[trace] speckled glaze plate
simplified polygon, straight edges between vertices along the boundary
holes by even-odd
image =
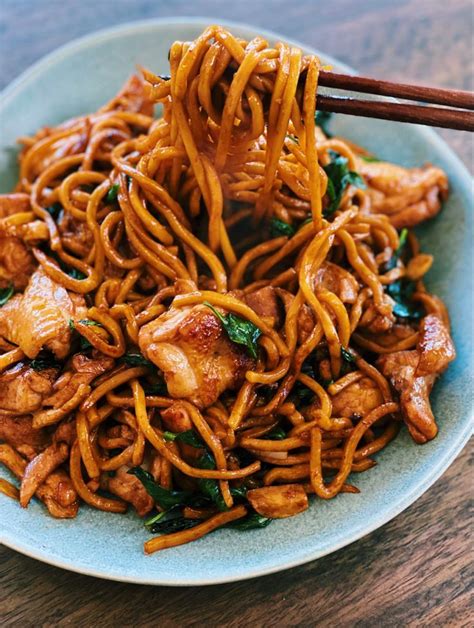
[[[0,493],[0,533],[3,544],[29,556],[63,568],[104,578],[138,583],[172,585],[198,585],[234,581],[279,571],[316,559],[357,540],[390,520],[411,504],[440,476],[459,453],[471,433],[473,352],[472,347],[472,181],[464,166],[439,137],[429,129],[389,122],[340,116],[332,122],[337,133],[362,144],[382,158],[409,166],[432,162],[447,170],[451,185],[451,194],[442,214],[420,230],[423,249],[435,255],[435,263],[428,277],[428,286],[447,301],[451,315],[458,358],[438,383],[433,394],[433,404],[440,428],[438,438],[423,446],[415,446],[405,431],[377,457],[378,467],[356,477],[360,495],[343,494],[331,501],[313,500],[309,509],[300,516],[275,522],[266,529],[242,533],[224,529],[192,544],[145,556],[141,545],[148,536],[140,519],[131,513],[125,516],[109,514],[82,507],[76,520],[57,521],[50,517],[39,502],[33,501],[27,510]],[[5,90],[0,99],[0,192],[10,191],[17,177],[15,140],[18,136],[32,133],[44,125],[54,125],[69,117],[95,110],[112,96],[139,63],[157,72],[167,72],[167,51],[174,40],[191,40],[213,21],[208,19],[166,19],[135,23],[96,33],[71,43],[46,57],[26,72]],[[261,33],[271,41],[286,39],[273,33],[257,31],[245,25],[228,24],[234,32],[247,39]],[[325,55],[296,43],[344,72],[350,69]]]

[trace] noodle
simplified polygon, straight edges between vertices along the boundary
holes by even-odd
[[[21,139],[20,176],[14,195],[0,196],[0,245],[8,236],[13,256],[21,253],[17,271],[8,278],[0,252],[0,441],[0,460],[27,484],[29,459],[42,468],[39,485],[29,483],[54,517],[74,517],[81,502],[103,511],[123,513],[131,503],[152,533],[164,533],[144,543],[146,554],[187,543],[223,526],[262,527],[275,517],[294,515],[307,507],[307,493],[323,499],[359,490],[347,482],[350,472],[366,472],[376,464],[372,457],[387,446],[405,422],[416,442],[425,442],[437,434],[428,396],[435,378],[453,357],[447,310],[439,298],[428,293],[422,281],[432,262],[399,217],[409,215],[408,227],[436,212],[447,189],[445,174],[433,167],[409,170],[365,161],[363,149],[339,137],[329,137],[319,125],[316,100],[320,60],[282,42],[272,47],[260,36],[247,43],[220,26],[211,26],[192,43],[175,42],[170,49],[170,78],[143,69],[143,78],[132,77],[116,98],[97,111]],[[20,492],[6,481],[0,481],[0,490],[16,500]],[[20,408],[10,406],[21,382]],[[160,118],[152,118],[155,104],[161,105]]]

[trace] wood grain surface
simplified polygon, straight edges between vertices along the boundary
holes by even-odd
[[[473,624],[472,601],[473,582],[471,516],[472,491],[471,456],[467,449],[425,495],[392,522],[354,544],[318,561],[282,573],[239,583],[209,587],[185,588],[149,587],[108,582],[59,570],[2,548],[0,552],[0,626],[200,626],[321,626],[325,627],[446,626],[466,627]],[[177,15],[198,15],[244,21],[276,31],[322,49],[348,63],[366,75],[388,79],[473,90],[473,5],[471,0],[334,0],[327,2],[312,0],[247,0],[230,2],[199,0],[0,0],[0,89],[40,57],[69,40],[95,30],[136,19]],[[472,136],[462,132],[444,131],[440,132],[472,172],[474,168]]]

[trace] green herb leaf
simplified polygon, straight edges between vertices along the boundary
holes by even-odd
[[[272,218],[270,222],[269,233],[271,238],[276,238],[282,236],[287,236],[291,238],[295,233],[295,230],[293,226],[281,220],[276,218]]]
[[[58,220],[59,215],[62,210],[63,209],[61,204],[57,202],[55,203],[54,203],[50,206],[45,208],[46,210],[56,222],[57,218]]]
[[[46,352],[41,352],[37,357],[30,362],[30,366],[33,370],[38,371],[52,368],[57,369],[61,368],[61,366],[56,359],[53,354]]]
[[[85,274],[81,271],[75,268],[72,268],[67,271],[67,273],[71,278],[81,280],[85,278],[86,278],[86,274]]]
[[[390,259],[385,265],[385,272],[389,271],[395,268],[402,254],[407,241],[408,233],[408,228],[403,228],[400,233],[399,238],[399,244],[397,248]]]
[[[0,307],[1,307],[6,304],[13,295],[14,293],[14,287],[12,283],[10,283],[9,286],[3,289],[0,289]]]
[[[105,198],[107,203],[110,204],[117,202],[119,188],[119,184],[115,182],[110,188]]]
[[[328,138],[331,138],[332,136],[328,129],[328,126],[333,114],[330,112],[320,111],[316,111],[315,118],[316,123],[321,129]]]
[[[189,497],[190,492],[169,490],[162,487],[156,483],[151,474],[138,466],[130,469],[127,473],[133,475],[139,479],[148,493],[159,506],[165,510],[168,510],[173,507],[179,505],[184,505]]]
[[[163,436],[165,440],[172,441],[182,442],[196,448],[204,448],[205,444],[197,433],[192,429],[177,433],[175,433],[168,431],[163,432]]]
[[[263,528],[269,525],[273,520],[273,519],[265,517],[257,513],[253,513],[228,525],[228,527],[241,531],[253,530],[254,529]]]
[[[275,428],[265,435],[265,438],[271,440],[282,440],[286,438],[287,438],[287,434],[281,427],[277,427]]]
[[[325,209],[325,216],[328,216],[336,211],[338,208],[344,192],[347,186],[351,184],[361,189],[365,189],[366,185],[364,181],[358,173],[348,170],[348,162],[347,158],[342,156],[334,151],[330,150],[329,154],[332,161],[327,165],[323,167],[328,177],[327,194],[329,198],[330,202],[329,206]]]
[[[154,364],[145,358],[141,353],[137,352],[128,352],[123,355],[119,360],[129,366],[145,366],[150,368],[154,367]]]
[[[81,319],[77,322],[86,326],[96,326],[103,327],[101,323],[95,321],[90,319]]]
[[[371,163],[372,162],[380,162],[381,160],[374,156],[366,155],[358,155],[363,161]]]
[[[341,347],[341,355],[342,359],[351,364],[355,364],[356,363],[356,359],[352,354],[350,351],[343,347]]]
[[[424,313],[423,309],[419,304],[412,301],[412,297],[417,283],[403,279],[399,280],[386,286],[386,291],[392,298],[395,302],[393,309],[393,313],[400,318],[408,318],[417,320],[423,317]]]
[[[232,313],[230,313],[224,316],[219,312],[208,302],[203,303],[211,309],[221,322],[230,340],[234,343],[244,345],[247,349],[250,356],[256,359],[258,348],[257,341],[261,334],[260,329],[250,321],[243,319]]]
[[[149,531],[154,534],[169,534],[191,528],[197,525],[203,521],[193,519],[189,519],[182,517],[178,517],[161,521],[148,526]]]
[[[216,504],[220,511],[224,511],[227,509],[220,490],[219,485],[217,480],[204,478],[199,478],[197,482],[200,490],[202,494]],[[197,466],[202,469],[216,469],[216,464],[214,458],[207,449],[198,461]]]

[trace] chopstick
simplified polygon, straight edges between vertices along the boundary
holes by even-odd
[[[322,94],[317,96],[317,110],[413,123],[459,130],[474,131],[474,99],[474,93],[461,90],[452,90],[395,83],[387,81],[381,81],[365,77],[345,75],[329,72],[321,71],[319,75],[319,85],[339,89],[425,102],[426,103],[447,105],[453,108],[441,107],[431,107],[419,105],[386,101],[360,100],[349,97],[344,97]]]

